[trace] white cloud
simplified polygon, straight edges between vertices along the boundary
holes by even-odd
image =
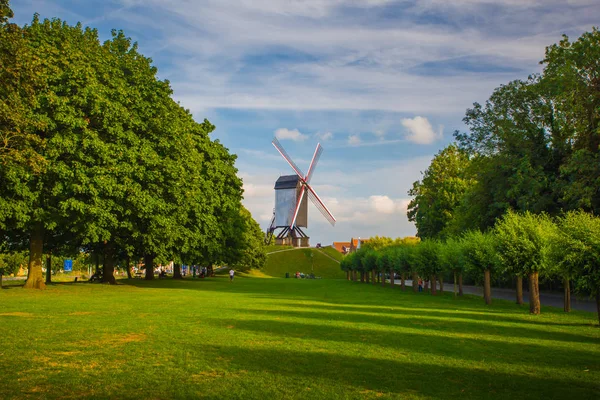
[[[280,128],[275,131],[275,135],[277,139],[282,140],[303,141],[307,139],[308,135],[303,134],[296,129],[290,130],[286,128]]]
[[[333,133],[329,132],[321,133],[319,132],[314,135],[317,137],[317,138],[323,141],[327,141],[332,139],[333,137]]]
[[[361,142],[360,136],[358,135],[350,135],[348,138],[348,144],[354,146],[359,145]]]
[[[399,212],[405,210],[405,203],[401,200],[393,200],[387,196],[377,195],[373,195],[369,197],[369,202],[371,206],[376,212],[384,214],[391,214],[395,212]]]
[[[439,127],[438,133],[435,132],[427,118],[417,116],[411,119],[406,118],[401,121],[402,124],[408,131],[405,137],[410,141],[419,144],[430,144],[442,137],[443,126]]]

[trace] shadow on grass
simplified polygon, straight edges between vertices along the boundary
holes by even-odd
[[[385,327],[395,327],[463,334],[483,334],[491,336],[522,338],[556,341],[562,341],[572,343],[588,343],[598,345],[599,341],[597,337],[538,329],[531,329],[519,326],[518,327],[494,325],[495,318],[490,318],[486,321],[481,322],[455,321],[454,318],[462,318],[461,314],[439,312],[440,317],[429,318],[421,312],[415,312],[404,310],[397,313],[398,317],[407,316],[411,318],[396,318],[392,315],[386,317],[384,316],[337,312],[321,312],[290,310],[286,311],[255,309],[237,309],[242,313],[249,313],[273,317],[282,316],[288,317],[314,319],[322,321],[343,321],[353,323],[360,323],[375,324]]]
[[[574,323],[564,322],[528,320],[521,318],[506,316],[506,312],[482,309],[478,310],[466,308],[462,308],[459,303],[454,305],[451,310],[426,309],[420,308],[412,310],[407,307],[400,307],[396,305],[391,305],[387,307],[370,307],[342,306],[335,304],[324,302],[324,305],[311,304],[310,309],[320,309],[326,311],[338,311],[350,313],[363,313],[387,315],[392,317],[398,314],[408,314],[417,317],[453,317],[463,319],[471,319],[475,321],[495,321],[531,325],[537,325],[576,326],[587,327],[595,325],[595,319],[588,323]],[[289,306],[294,308],[298,308],[298,304],[291,301],[278,303],[279,306]],[[552,310],[545,313],[566,315],[563,312],[556,312]],[[525,315],[528,315],[526,309],[517,309],[516,312],[521,312]]]
[[[512,323],[540,325],[573,326],[589,327],[596,325],[596,318],[591,318],[589,323],[573,323],[564,321],[565,312],[556,307],[542,307],[542,315],[556,315],[563,320],[559,322],[544,320],[539,321],[509,316],[507,312],[529,316],[527,307],[519,306],[507,300],[496,300],[492,309],[482,302],[480,308],[473,308],[473,301],[477,300],[477,296],[468,295],[455,299],[450,292],[438,297],[425,294],[416,294],[411,291],[385,290],[376,285],[364,284],[342,280],[313,281],[297,282],[292,279],[260,279],[260,285],[247,285],[234,283],[223,285],[218,284],[226,282],[227,277],[219,278],[173,280],[173,279],[147,281],[134,279],[130,280],[120,280],[119,283],[141,288],[182,289],[227,292],[243,294],[250,294],[259,299],[274,299],[297,305],[299,301],[322,302],[325,309],[337,307],[342,311],[360,311],[372,313],[391,313],[394,307],[415,307],[415,301],[421,302],[418,311],[413,311],[415,315],[422,314],[445,317],[452,315],[460,318],[478,320],[495,320]],[[333,282],[348,291],[349,296],[336,298],[327,296],[329,286]],[[351,296],[354,292],[369,295],[367,296]],[[435,309],[426,309],[431,303],[435,303]],[[243,278],[243,280],[257,280],[254,278]],[[289,296],[289,292],[294,292],[294,296]],[[310,308],[318,307],[311,303]],[[576,312],[572,314],[580,314],[585,312]],[[307,286],[296,286],[301,283]]]
[[[494,340],[489,337],[495,334],[488,332],[477,332],[486,338],[479,339],[460,337],[448,337],[444,340],[443,326],[424,326],[420,324],[409,328],[416,328],[423,333],[403,332],[397,329],[389,330],[372,329],[363,327],[340,326],[333,324],[306,324],[288,321],[256,319],[225,320],[217,319],[209,319],[204,322],[220,327],[231,324],[236,329],[241,329],[262,335],[266,334],[275,335],[288,339],[311,340],[352,343],[358,346],[368,344],[406,353],[428,353],[436,356],[449,357],[458,361],[465,360],[475,361],[498,362],[535,368],[540,365],[561,369],[568,367],[579,371],[581,367],[597,365],[598,351],[586,351],[554,346],[547,343],[542,344],[518,343],[502,340]]]
[[[545,377],[536,374],[534,369],[522,374],[517,371],[513,373],[484,368],[472,368],[461,366],[423,364],[409,358],[395,360],[370,358],[309,351],[286,351],[271,349],[255,348],[251,349],[232,346],[220,346],[217,350],[221,356],[232,360],[230,365],[232,369],[271,374],[283,377],[299,390],[304,390],[312,383],[324,384],[334,382],[348,389],[354,388],[357,394],[369,390],[382,394],[394,394],[407,397],[444,398],[495,398],[508,399],[521,397],[546,399],[563,398],[590,399],[595,397],[600,389],[600,384],[559,377]]]

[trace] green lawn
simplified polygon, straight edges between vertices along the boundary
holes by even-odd
[[[268,254],[266,265],[261,270],[267,275],[278,277],[285,277],[286,272],[289,272],[291,277],[297,271],[310,274],[312,269],[315,275],[326,279],[335,278],[345,278],[346,274],[340,268],[340,263],[316,249],[312,248],[299,248],[295,249]]]
[[[183,398],[266,399],[296,398],[559,399],[597,399],[600,392],[600,334],[595,313],[574,312],[568,315],[557,309],[543,308],[541,316],[529,316],[527,308],[496,300],[490,308],[479,298],[470,297],[454,300],[450,294],[438,297],[340,280],[313,280],[238,278],[231,284],[225,277],[200,280],[160,280],[149,282],[138,280],[116,286],[93,284],[59,284],[42,291],[28,291],[15,287],[0,291],[0,399],[55,398],[142,399]]]

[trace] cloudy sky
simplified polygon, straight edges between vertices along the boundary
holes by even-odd
[[[409,188],[421,175],[435,153],[452,141],[452,132],[465,129],[461,121],[466,108],[476,101],[486,101],[494,87],[539,71],[545,47],[560,40],[562,33],[574,38],[600,23],[600,0],[246,0],[106,0],[102,1],[12,0],[16,23],[27,23],[37,11],[43,18],[57,17],[97,28],[102,38],[109,38],[111,28],[122,29],[138,43],[143,54],[152,57],[162,79],[170,79],[176,98],[200,120],[206,117],[218,127],[213,135],[239,156],[237,165],[245,187],[245,204],[264,229],[272,216],[274,201],[273,184],[279,175],[293,173],[269,142],[276,135],[298,166],[306,171],[317,141],[325,148],[311,183],[339,221],[333,228],[309,205],[309,235],[313,244],[377,235],[397,237],[416,234],[406,215]]]

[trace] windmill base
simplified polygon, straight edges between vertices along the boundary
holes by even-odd
[[[286,227],[275,237],[275,244],[277,245],[299,247],[310,247],[309,238],[300,228],[296,227],[292,229]]]

